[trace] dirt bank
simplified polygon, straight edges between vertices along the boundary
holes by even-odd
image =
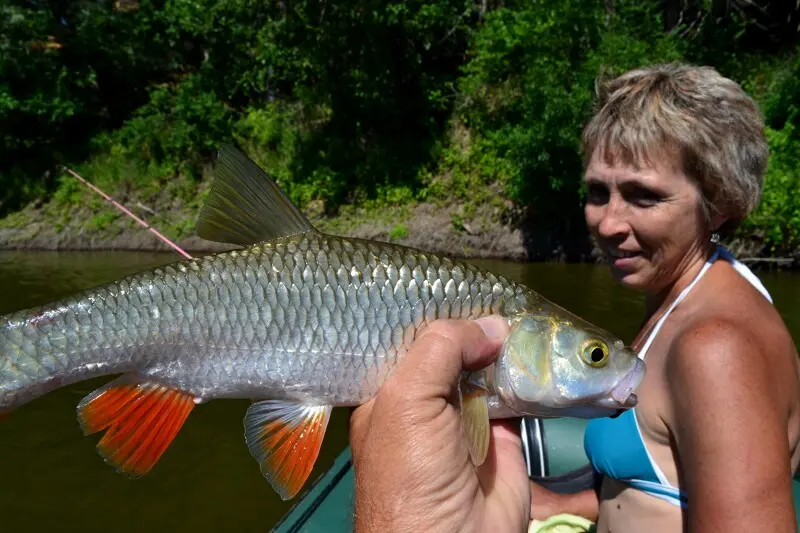
[[[312,223],[321,230],[331,234],[392,242],[454,257],[500,258],[521,261],[565,261],[592,262],[599,261],[599,253],[584,229],[580,228],[569,236],[558,236],[547,230],[535,231],[530,224],[505,222],[489,206],[478,208],[466,218],[462,206],[421,203],[411,207],[390,208],[380,213],[351,212],[335,217],[314,216],[309,212]],[[104,229],[88,228],[84,225],[69,224],[58,230],[31,210],[26,213],[26,222],[10,227],[0,227],[0,249],[15,250],[123,250],[170,251],[170,247],[149,231],[124,217],[120,217]],[[758,239],[739,238],[725,243],[735,254],[746,262],[760,268],[800,268],[800,248],[789,258],[771,258]],[[191,253],[209,253],[227,250],[233,246],[203,240],[189,231],[185,237],[175,239],[180,246]]]
[[[454,207],[440,207],[430,204],[421,204],[393,217],[391,213],[378,217],[368,217],[355,213],[334,218],[318,217],[312,219],[316,227],[333,234],[394,242],[452,256],[495,257],[523,260],[528,258],[522,231],[509,225],[490,221],[480,213],[468,220],[457,224],[453,222]],[[35,214],[30,214],[30,222],[11,228],[0,228],[0,249],[56,250],[170,250],[171,248],[146,229],[120,217],[112,227],[96,230],[79,227],[67,227],[59,231],[44,222],[37,221]],[[190,252],[212,252],[230,249],[227,245],[211,242],[191,234],[177,240],[178,245]]]

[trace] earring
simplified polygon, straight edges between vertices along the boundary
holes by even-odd
[[[713,231],[711,237],[711,242],[714,244],[718,244],[720,240],[720,234],[715,231]]]

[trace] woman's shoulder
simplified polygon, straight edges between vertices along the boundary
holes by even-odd
[[[667,395],[661,412],[668,426],[687,424],[699,432],[708,431],[715,434],[723,428],[725,432],[747,432],[775,422],[784,423],[788,420],[791,427],[797,429],[800,419],[800,377],[796,355],[790,358],[788,349],[765,339],[740,322],[725,316],[708,316],[697,320],[691,327],[684,328],[674,340],[665,362],[664,376]],[[717,442],[711,434],[697,439],[709,438],[708,445]],[[797,441],[796,431],[791,430],[793,447]]]
[[[780,316],[771,304],[732,268],[718,270],[703,291],[698,290],[690,312],[685,314],[671,341],[666,363],[667,378],[677,383],[695,379],[713,389],[715,385],[757,387],[760,391],[778,388],[787,392],[785,398],[795,400],[800,390],[797,350],[787,329]]]
[[[679,341],[677,347],[682,348],[687,342],[690,349],[701,348],[705,342],[754,342],[773,354],[778,346],[783,346],[784,351],[791,350],[791,336],[779,313],[770,301],[747,279],[726,261],[718,261],[707,275],[702,284],[698,285],[690,296],[686,312],[681,318],[681,323],[676,330],[675,340]]]

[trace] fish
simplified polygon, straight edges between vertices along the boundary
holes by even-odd
[[[458,390],[465,439],[473,464],[482,465],[489,447],[489,419],[528,416],[606,417],[637,404],[635,391],[646,373],[645,364],[620,339],[550,301],[528,287],[467,262],[389,242],[342,237],[318,231],[262,168],[237,149],[227,144],[217,150],[212,187],[197,219],[196,232],[203,239],[229,244],[233,249],[145,270],[43,305],[0,316],[0,414],[4,415],[62,386],[107,375],[111,380],[79,401],[76,415],[84,435],[102,434],[96,448],[106,462],[129,479],[144,476],[156,465],[196,406],[219,399],[250,399],[243,421],[245,444],[268,482],[284,501],[295,497],[305,484],[316,461],[333,408],[359,406],[373,398],[420,333],[435,320],[446,318],[474,319],[491,314],[506,318],[511,329],[494,363],[480,371],[463,374]]]

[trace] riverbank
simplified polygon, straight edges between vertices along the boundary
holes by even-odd
[[[503,210],[495,204],[470,208],[458,203],[417,203],[412,205],[365,209],[351,207],[334,217],[325,216],[312,207],[305,212],[317,229],[336,235],[391,242],[453,257],[503,259],[520,261],[598,262],[602,260],[596,247],[585,230],[566,237],[557,235],[549,229],[538,229],[521,215],[511,216],[515,208],[508,203]],[[109,205],[105,205],[106,214],[91,216],[87,205],[73,208],[73,216],[55,223],[51,222],[54,213],[45,206],[31,206],[0,221],[0,250],[88,251],[105,250],[172,251],[170,247],[149,231],[116,211]],[[233,246],[204,240],[194,234],[193,228],[197,213],[185,206],[158,214],[139,203],[139,215],[190,253],[201,254],[230,250]],[[789,257],[772,257],[757,235],[740,237],[724,243],[743,261],[758,268],[800,269],[800,247]],[[85,222],[100,218],[106,222],[102,224]]]
[[[456,257],[498,258],[524,261],[535,257],[554,260],[566,259],[559,246],[531,248],[526,242],[526,232],[515,224],[496,220],[489,206],[477,209],[468,217],[464,216],[463,206],[424,203],[411,206],[393,207],[371,211],[353,209],[333,218],[307,212],[315,226],[322,231],[337,235],[392,242]],[[81,223],[74,217],[60,227],[49,222],[49,216],[30,208],[15,215],[16,219],[0,221],[0,249],[13,250],[115,250],[170,251],[170,247],[145,228],[122,216],[115,217],[101,228]],[[150,222],[157,229],[175,240],[179,246],[190,252],[204,253],[228,250],[230,246],[201,239],[191,230],[177,238],[158,224]],[[171,221],[167,226],[173,227],[181,225]],[[145,219],[147,214],[137,213]]]

